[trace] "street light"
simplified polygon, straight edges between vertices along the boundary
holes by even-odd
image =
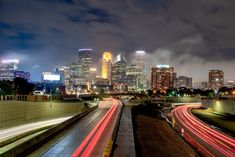
[[[234,100],[235,91],[235,89],[232,93],[233,98]]]

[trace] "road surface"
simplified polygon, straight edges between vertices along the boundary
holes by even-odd
[[[212,128],[211,127],[200,120],[191,113],[191,109],[194,108],[198,108],[201,106],[199,105],[189,105],[187,106],[180,106],[174,109],[171,113],[173,116],[175,120],[175,122],[182,136],[191,144],[202,154],[205,156],[221,156],[234,157],[235,155],[235,139],[227,135]]]
[[[39,156],[50,157],[57,156],[55,157],[64,156],[71,156],[75,157],[80,156],[87,156],[85,157],[94,156],[101,156],[105,147],[107,142],[112,134],[120,107],[121,103],[117,100],[110,99],[101,103],[99,108],[93,111],[84,117],[75,124],[70,130],[54,139],[50,141],[37,150],[30,154],[29,156]]]
[[[37,122],[26,124],[21,125],[14,127],[6,129],[0,130],[0,142],[2,142],[8,139],[12,138],[16,136],[21,135],[28,132],[42,128],[49,126],[55,125],[60,123],[72,117],[70,115],[69,117],[65,117],[59,118],[48,120]]]

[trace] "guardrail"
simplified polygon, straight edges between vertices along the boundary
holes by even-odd
[[[63,122],[40,134],[27,141],[26,141],[11,149],[5,151],[0,154],[1,157],[21,156],[26,156],[24,155],[28,153],[28,150],[30,150],[39,145],[48,139],[53,136],[66,127],[70,125],[80,119],[87,115],[89,113],[99,107],[97,106],[95,106],[91,108],[82,113],[79,114]]]

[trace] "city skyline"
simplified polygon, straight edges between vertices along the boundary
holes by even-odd
[[[74,58],[79,48],[91,48],[95,50],[94,55],[94,59],[98,60],[104,51],[110,51],[115,54],[122,52],[130,60],[135,50],[145,50],[150,63],[161,64],[168,64],[172,66],[183,75],[190,76],[196,81],[206,81],[208,76],[207,72],[211,69],[220,69],[225,72],[225,77],[226,81],[235,79],[235,75],[233,71],[235,57],[234,32],[233,28],[235,24],[233,20],[235,2],[226,0],[224,1],[189,1],[184,0],[178,1],[174,0],[140,1],[110,1],[108,2],[96,1],[77,2],[72,0],[46,1],[38,1],[22,2],[14,0],[10,1],[2,0],[0,7],[0,58],[18,58],[22,61],[20,67],[22,70],[31,72],[32,76],[32,80],[39,80],[40,76],[34,77],[39,73],[53,69],[54,66],[67,64],[76,61]]]
[[[195,87],[196,88],[197,88],[202,85],[201,84],[201,83],[206,81],[207,83],[209,78],[208,76],[208,72],[209,72],[212,70],[216,70],[218,69],[213,68],[215,69],[204,69],[204,72],[206,72],[206,78],[205,80],[201,80],[199,81],[195,80],[192,76],[190,76],[183,74],[179,71],[178,72],[176,68],[175,71],[176,75],[177,73],[177,77],[180,76],[184,76],[193,78],[192,79],[192,81]],[[53,73],[56,67],[61,66],[69,66],[73,64],[79,64],[79,62],[69,62],[71,63],[61,64],[55,64],[50,70],[49,67],[46,71],[51,72]],[[147,67],[145,68],[150,68],[150,69],[148,69],[147,73],[151,73],[151,68],[156,67],[158,65],[169,65],[175,68],[175,66],[173,66],[170,64],[150,64],[152,65],[148,67],[148,61],[145,66]],[[38,79],[33,79],[31,78],[35,78],[35,76],[30,76],[31,79],[30,80],[33,81],[41,81],[41,78],[42,74],[44,71],[43,71],[40,73],[35,74],[37,75]],[[22,62],[18,59],[14,58],[4,58],[6,59],[2,59],[2,61],[7,60],[5,61],[11,60],[15,61],[16,59],[18,62],[18,67],[21,67]],[[132,58],[130,63],[128,59],[127,61],[127,66],[135,65],[136,64],[135,59]],[[91,66],[97,69],[102,69],[102,65],[91,62],[93,63],[90,63],[94,66]],[[225,75],[224,84],[226,85],[230,81],[234,81],[234,79],[226,79],[226,73]],[[102,71],[101,71],[97,73],[97,76],[101,76],[102,75]],[[136,53],[138,56],[138,49],[133,55],[134,57]],[[145,52],[144,54],[147,59],[148,55],[147,52],[146,54]],[[113,57],[118,57],[121,53],[115,56]],[[21,68],[20,68],[17,69],[20,70],[25,70]],[[102,59],[102,56],[98,59],[98,60]],[[140,50],[144,52],[146,51]],[[77,57],[76,55],[73,57]],[[115,61],[112,62],[112,63],[113,64]],[[91,50],[93,51],[94,50],[90,49]],[[220,69],[217,70],[221,70],[222,69]],[[83,50],[82,48],[81,50]],[[84,50],[86,50],[85,48]],[[106,53],[105,51],[104,53]],[[110,53],[112,53],[111,51]],[[78,51],[79,53],[79,50]],[[125,56],[124,57],[125,59]]]

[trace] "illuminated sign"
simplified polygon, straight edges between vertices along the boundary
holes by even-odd
[[[60,75],[52,74],[44,74],[43,76],[43,80],[50,81],[60,81]]]
[[[145,51],[141,50],[139,50],[135,52],[137,53],[135,54],[145,54]]]
[[[80,52],[81,51],[92,51],[92,49],[79,49],[78,51]]]
[[[170,66],[169,65],[161,64],[156,66],[158,67],[156,68],[169,68]]]

